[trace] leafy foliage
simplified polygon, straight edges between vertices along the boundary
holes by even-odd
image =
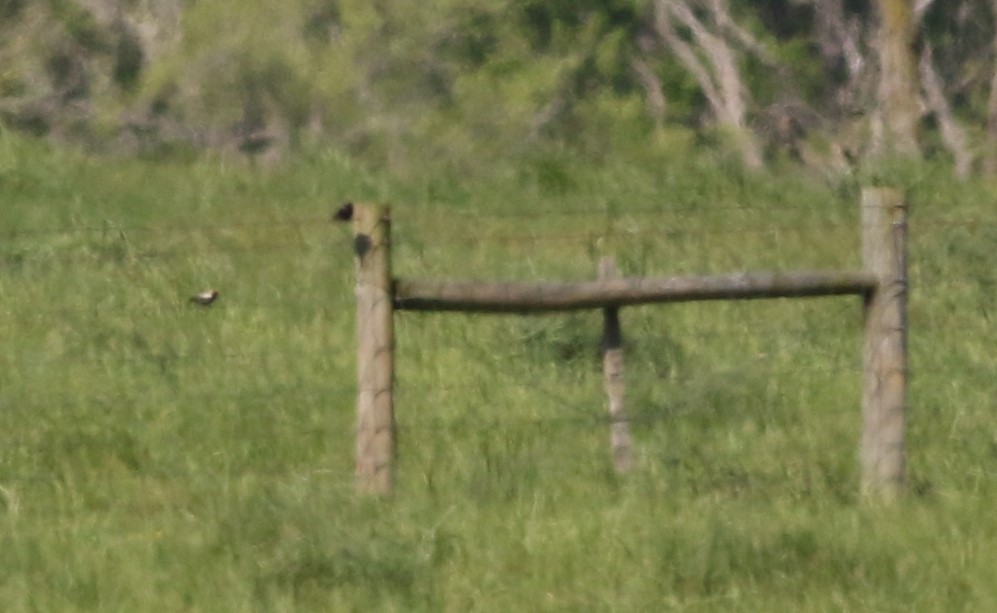
[[[723,130],[715,132],[702,82],[655,37],[655,1],[553,2],[498,0],[404,2],[400,0],[314,0],[187,3],[176,0],[150,3],[60,2],[4,2],[0,29],[0,119],[13,127],[110,150],[151,153],[174,152],[177,146],[229,150],[278,158],[288,151],[332,145],[403,172],[414,155],[462,165],[468,158],[520,153],[541,144],[559,143],[593,153],[623,146],[654,149],[662,138],[673,148],[690,144],[682,134],[696,132],[707,146],[724,142]],[[728,37],[750,91],[749,123],[775,159],[786,150],[817,168],[844,164],[824,143],[859,152],[867,138],[853,128],[855,112],[869,113],[873,105],[875,13],[863,3],[725,0],[731,22],[717,24],[716,36]],[[987,116],[990,67],[978,50],[991,44],[992,16],[966,2],[933,3],[924,17],[923,37],[935,47],[938,66],[957,116],[976,123]],[[677,35],[692,44],[697,41],[681,28]]]

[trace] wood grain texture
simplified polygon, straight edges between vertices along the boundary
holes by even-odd
[[[622,333],[618,307],[606,307],[603,312],[604,318],[602,345],[603,375],[610,419],[610,438],[612,459],[615,470],[622,474],[630,471],[633,466],[632,446],[629,423],[625,410],[624,362],[622,344]],[[600,280],[615,279],[618,275],[615,261],[611,258],[602,258],[599,263],[598,275]]]
[[[356,450],[356,476],[358,490],[382,494],[390,493],[393,486],[393,465],[396,451],[393,394],[394,341],[390,246],[390,226],[389,209],[375,205],[354,204],[352,210],[357,281],[356,287],[358,338],[358,351],[357,355],[358,383]]]
[[[779,272],[739,273],[726,275],[654,278],[621,278],[572,283],[542,283],[400,280],[395,285],[395,308],[405,310],[527,313],[549,311],[564,311],[654,303],[693,301],[864,294],[876,287],[877,277],[869,272],[834,271],[830,272]]]
[[[897,498],[902,492],[905,476],[905,433],[907,378],[907,300],[908,286],[906,262],[907,236],[907,208],[901,193],[893,189],[871,188],[862,192],[862,256],[864,269],[877,277],[877,287],[867,295],[865,304],[864,377],[862,400],[863,428],[861,445],[862,489],[864,494],[887,499]]]

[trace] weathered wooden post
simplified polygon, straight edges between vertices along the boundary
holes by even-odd
[[[618,307],[612,306],[603,309],[604,321],[602,344],[603,373],[605,389],[608,397],[608,408],[611,425],[611,450],[615,470],[621,474],[629,471],[633,465],[629,424],[624,408],[624,393],[622,336]],[[598,276],[601,281],[618,277],[615,261],[611,258],[605,257],[599,260]]]
[[[864,495],[893,500],[902,493],[905,474],[905,423],[907,376],[907,207],[903,195],[893,188],[867,188],[862,191],[862,257],[864,270],[876,276],[878,286],[865,297],[864,379],[862,400],[863,428],[861,445],[862,491]]]
[[[396,452],[393,395],[394,338],[393,329],[393,297],[391,273],[389,208],[383,206],[366,204],[346,204],[334,215],[337,220],[353,220],[354,246],[357,279],[356,284],[358,337],[358,385],[356,451],[356,485],[358,490],[382,494],[390,493],[393,486],[393,465]]]

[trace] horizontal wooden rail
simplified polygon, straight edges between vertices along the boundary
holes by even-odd
[[[521,313],[609,308],[640,304],[692,301],[868,294],[877,288],[878,278],[871,272],[832,271],[828,272],[765,272],[728,274],[724,275],[653,278],[623,278],[571,283],[546,283],[396,280],[394,286],[394,305],[396,309],[419,311],[452,311],[510,313]]]

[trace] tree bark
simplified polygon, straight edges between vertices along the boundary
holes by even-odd
[[[873,149],[875,153],[915,157],[920,155],[918,136],[921,113],[920,88],[914,47],[917,30],[917,25],[911,0],[876,0],[880,19],[878,40],[879,69],[878,107],[873,126]]]
[[[840,271],[821,272],[793,271],[745,273],[705,276],[646,278],[618,278],[589,282],[568,283],[483,282],[450,280],[396,280],[394,284],[394,307],[399,310],[422,311],[452,311],[506,313],[529,313],[580,310],[596,308],[617,308],[629,305],[676,302],[864,294],[876,288],[876,278],[864,272]]]
[[[890,500],[896,499],[902,493],[905,475],[905,435],[908,369],[907,340],[907,208],[902,193],[891,188],[867,188],[862,191],[862,249],[863,269],[879,278],[876,289],[866,295],[865,307],[864,378],[862,399],[863,429],[861,448],[862,470],[862,492],[867,496]]]
[[[342,219],[352,217],[355,235],[354,246],[357,277],[356,287],[358,343],[357,362],[358,384],[356,450],[356,486],[359,491],[388,495],[393,488],[396,447],[393,399],[394,371],[394,339],[390,242],[390,210],[384,206],[357,204],[344,206]]]
[[[624,364],[622,334],[618,308],[608,306],[604,311],[604,321],[602,347],[604,386],[607,394],[610,422],[610,437],[612,458],[616,472],[621,474],[629,472],[633,466],[632,445],[628,420],[624,406],[625,389],[623,372]],[[614,259],[607,257],[599,261],[599,278],[604,280],[619,278]]]

